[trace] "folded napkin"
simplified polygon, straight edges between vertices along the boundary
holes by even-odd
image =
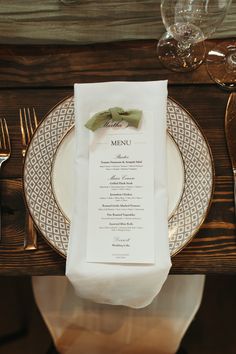
[[[167,205],[166,146],[166,114],[167,92],[167,81],[156,81],[152,82],[112,82],[92,84],[75,84],[75,115],[76,137],[75,174],[76,180],[73,211],[67,257],[66,274],[74,287],[77,295],[99,303],[128,306],[134,308],[144,307],[151,303],[160,290],[167,277],[171,265],[168,240]],[[86,261],[86,246],[88,211],[89,150],[89,130],[84,126],[92,114],[106,110],[111,107],[121,107],[126,110],[133,108],[144,111],[154,112],[154,130],[155,134],[154,153],[155,160],[154,171],[154,212],[155,264],[127,263],[92,263]]]

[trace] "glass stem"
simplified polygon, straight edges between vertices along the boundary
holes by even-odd
[[[191,44],[187,43],[189,42],[183,41],[181,41],[177,43],[177,54],[182,57],[189,57],[190,54],[191,56]]]
[[[190,43],[185,41],[181,41],[177,43],[177,57],[178,57],[182,67],[190,67],[193,65],[193,61],[191,44],[188,44]]]
[[[229,53],[226,58],[226,63],[227,71],[230,72],[235,72],[236,70],[236,51]]]

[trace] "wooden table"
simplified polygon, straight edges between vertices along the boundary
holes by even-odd
[[[203,130],[212,150],[215,167],[215,189],[212,205],[208,215],[200,230],[188,246],[173,258],[173,266],[171,272],[180,274],[193,273],[236,273],[236,234],[233,195],[233,181],[224,133],[224,114],[229,93],[223,91],[210,80],[204,64],[194,72],[182,74],[169,72],[160,65],[156,57],[156,41],[152,40],[123,42],[80,46],[0,46],[0,116],[5,117],[8,123],[12,145],[12,157],[2,166],[1,177],[2,224],[2,239],[0,243],[0,275],[47,275],[64,274],[65,259],[52,250],[42,237],[38,236],[38,249],[34,251],[23,251],[25,209],[22,192],[22,178],[21,136],[19,124],[18,108],[26,106],[34,106],[39,116],[43,119],[44,115],[61,99],[73,93],[73,84],[81,82],[93,82],[115,80],[150,80],[169,79],[169,95],[181,103],[195,118]],[[215,45],[215,40],[206,42],[208,49]]]
[[[19,5],[19,0],[1,0],[0,15],[0,43],[15,44],[77,44],[111,42],[122,40],[153,39],[160,38],[165,31],[161,16],[160,5],[162,0],[148,0],[142,1],[138,0],[111,0],[107,1],[95,0],[91,1],[85,0],[79,0],[72,4],[65,6],[61,0],[43,0],[37,1],[21,0]],[[213,34],[216,38],[222,38],[235,36],[236,6],[236,2],[232,1],[230,8],[224,20]]]

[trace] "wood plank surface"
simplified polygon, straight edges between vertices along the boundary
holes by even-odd
[[[18,108],[24,106],[34,106],[40,119],[59,101],[73,92],[72,83],[77,82],[85,82],[114,80],[154,80],[163,78],[163,72],[160,66],[153,60],[153,41],[134,42],[113,44],[114,52],[111,56],[110,47],[105,45],[89,46],[78,48],[68,48],[68,52],[57,56],[63,48],[59,47],[53,48],[54,55],[50,48],[38,47],[36,53],[32,47],[1,47],[0,84],[0,115],[6,117],[9,127],[12,143],[12,157],[2,168],[1,177],[2,223],[2,239],[0,243],[0,274],[10,274],[14,275],[27,274],[64,274],[65,259],[55,253],[39,234],[39,249],[31,252],[23,251],[24,223],[24,217],[25,209],[22,194],[22,165]],[[236,235],[233,198],[233,180],[224,133],[224,114],[228,97],[228,93],[220,89],[208,79],[204,65],[199,70],[189,74],[174,74],[164,71],[166,78],[170,77],[169,95],[181,103],[195,118],[203,130],[211,148],[214,160],[216,177],[215,182],[215,190],[212,205],[206,220],[197,234],[192,241],[186,248],[173,258],[172,273],[236,273]],[[45,66],[50,56],[58,61],[52,60],[50,67]],[[77,62],[73,65],[74,61],[69,59],[76,52]],[[100,65],[104,56],[108,59]],[[18,60],[19,66],[15,65]]]
[[[24,242],[25,224],[25,208],[22,187],[22,179],[1,179],[2,221],[2,238],[0,242],[0,274],[5,275],[48,274],[63,274],[64,270],[64,259],[53,251],[39,235],[38,239],[38,249],[35,251],[24,251],[23,246]]]
[[[118,42],[106,44],[98,44],[79,46],[67,46],[63,45],[51,46],[10,46],[0,45],[0,88],[53,87],[72,87],[75,82],[95,82],[113,80],[143,80],[168,79],[170,84],[182,85],[187,84],[211,84],[212,82],[207,72],[205,63],[200,66],[197,70],[183,74],[170,71],[163,67],[157,57],[156,50],[157,40],[149,40],[147,41],[136,41]],[[222,41],[218,40],[206,40],[206,52],[207,52]],[[226,42],[232,44],[234,39],[227,39]]]
[[[64,44],[81,44],[106,42],[137,39],[158,39],[165,32],[160,13],[160,0],[127,0],[123,1],[117,0],[103,0],[99,1],[87,0],[79,0],[71,5],[65,5],[59,0],[42,0],[38,1],[26,0],[1,0],[0,13],[0,43],[29,44]],[[218,38],[235,36],[236,8],[236,2],[233,0],[230,11],[224,21],[219,27],[214,37]]]

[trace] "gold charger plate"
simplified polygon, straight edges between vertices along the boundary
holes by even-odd
[[[52,183],[53,166],[56,154],[62,140],[74,124],[74,97],[69,97],[52,109],[39,126],[33,137],[26,153],[24,169],[24,190],[28,207],[35,224],[47,242],[65,258],[67,253],[70,223],[58,202]],[[214,180],[214,172],[211,152],[205,137],[196,123],[189,113],[175,101],[168,97],[167,108],[167,124],[168,132],[174,140],[182,157],[184,172],[184,185],[180,200],[168,221],[170,252],[172,256],[178,252],[187,245],[199,229],[207,214],[212,199]]]

